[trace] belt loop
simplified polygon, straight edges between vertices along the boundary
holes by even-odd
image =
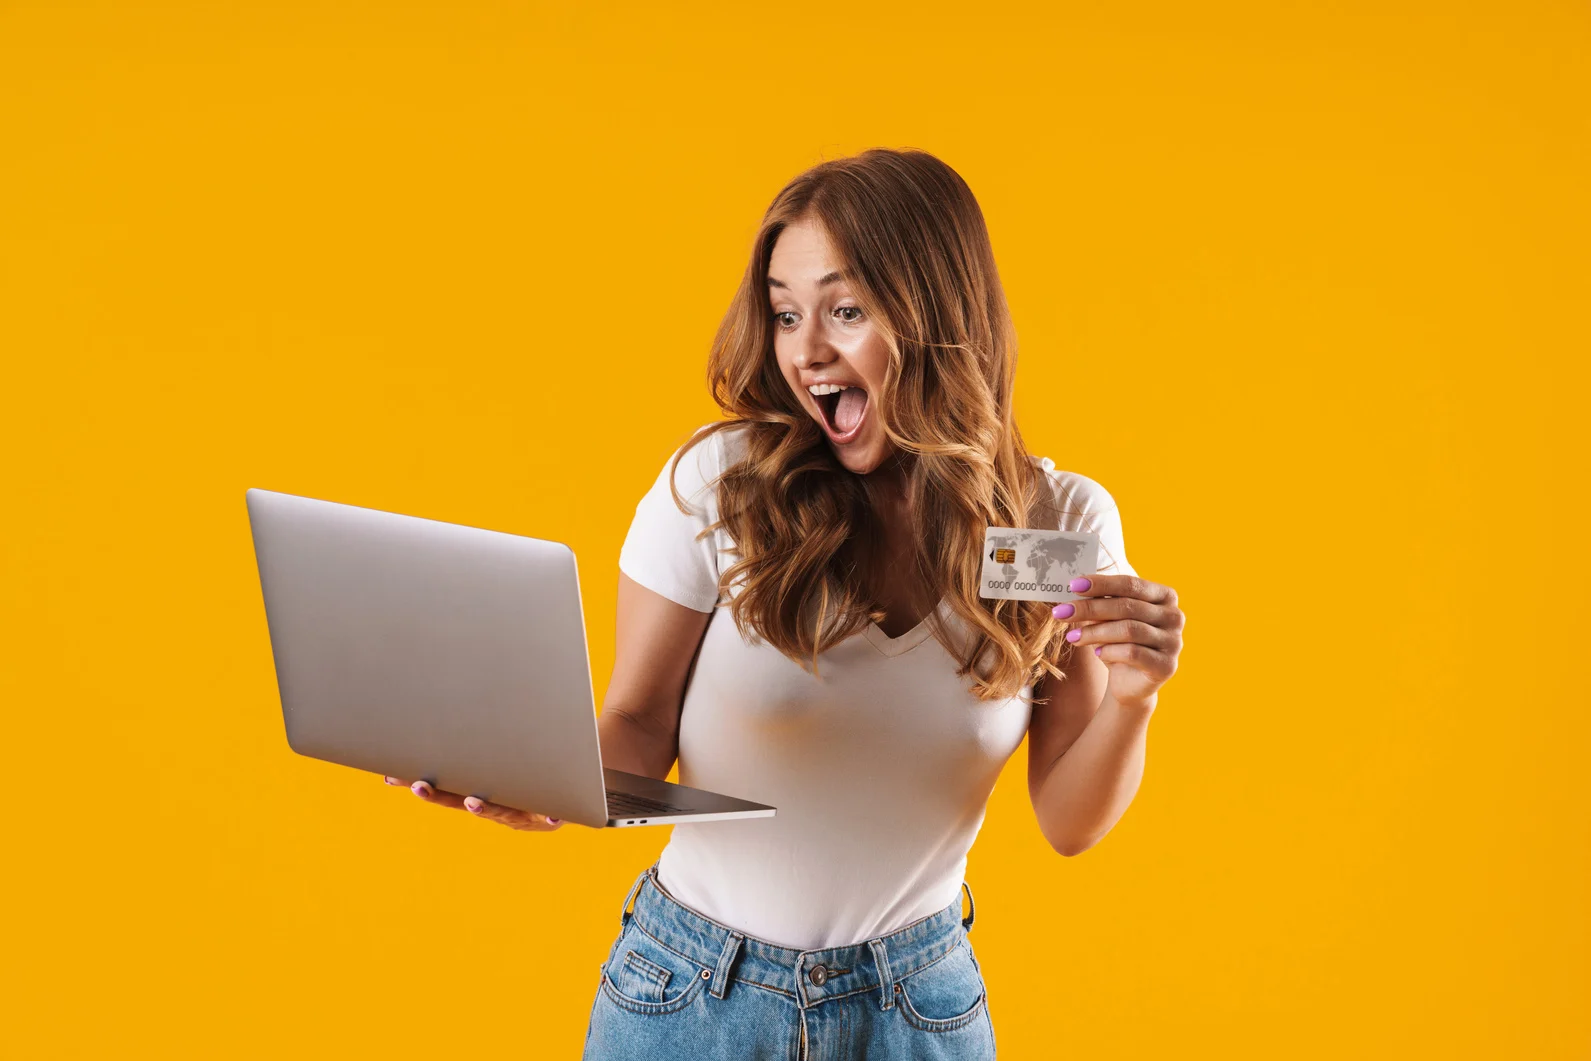
[[[962,922],[964,931],[970,932],[975,918],[975,904],[970,886],[964,879],[962,887],[966,891],[968,902],[968,911],[967,915]]]
[[[732,931],[728,937],[713,974],[713,980],[708,993],[722,1000],[729,987],[730,971],[745,938],[742,933]]]
[[[895,990],[893,976],[887,958],[886,949],[881,937],[866,941],[872,950],[879,975],[883,1010],[888,1010],[893,1007]]]
[[[650,866],[638,875],[621,908],[621,930],[628,927],[629,920],[633,916],[629,908],[631,902],[643,881],[652,872]]]

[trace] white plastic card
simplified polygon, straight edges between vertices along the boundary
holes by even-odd
[[[1080,575],[1091,575],[1098,571],[1099,537],[1090,533],[990,527],[986,529],[980,597],[1058,603],[1080,597],[1066,588],[1070,580]]]

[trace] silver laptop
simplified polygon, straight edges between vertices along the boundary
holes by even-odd
[[[603,767],[575,558],[566,544],[257,489],[248,489],[246,498],[288,744],[299,754],[380,774],[426,781],[438,788],[594,827],[621,827],[773,816],[772,806]]]

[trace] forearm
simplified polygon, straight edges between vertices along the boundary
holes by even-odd
[[[1089,849],[1111,830],[1129,806],[1141,782],[1145,760],[1147,730],[1154,703],[1122,705],[1107,693],[1087,727],[1049,770],[1040,787],[1034,806],[1042,833],[1058,852],[1070,856]]]
[[[666,779],[677,758],[677,733],[665,733],[648,725],[643,716],[627,711],[619,705],[606,705],[597,720],[602,762],[605,767],[662,780]]]

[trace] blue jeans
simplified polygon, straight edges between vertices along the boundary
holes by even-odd
[[[621,930],[602,966],[583,1054],[584,1061],[758,1061],[828,1061],[918,1059],[994,1059],[995,1043],[984,981],[968,940],[974,909],[968,884],[969,913],[963,920],[959,901],[896,931],[861,943],[818,950],[796,950],[738,932],[680,903],[662,887],[653,864],[640,874],[621,908]]]

